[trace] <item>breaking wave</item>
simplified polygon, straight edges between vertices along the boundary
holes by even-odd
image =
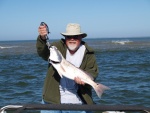
[[[133,41],[127,40],[115,40],[117,41],[112,41],[112,43],[117,44],[124,45],[130,43],[134,42]]]
[[[0,49],[4,49],[13,48],[19,47],[17,46],[0,46]]]

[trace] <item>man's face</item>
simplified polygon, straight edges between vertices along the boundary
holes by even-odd
[[[77,35],[73,36],[65,36],[66,44],[69,50],[71,51],[75,51],[79,48],[82,38],[82,36],[80,35]]]

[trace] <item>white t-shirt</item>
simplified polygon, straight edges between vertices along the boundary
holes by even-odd
[[[78,95],[77,96],[78,85],[74,82],[76,81],[67,78],[63,76],[64,77],[60,79],[60,86],[59,86],[61,98],[61,103],[63,103],[70,104],[68,103],[77,104],[82,104],[82,102]],[[71,55],[69,51],[67,48],[66,59],[68,61],[77,67],[80,67],[81,64],[84,56],[85,50],[86,49],[84,45],[81,45],[77,51],[72,55],[72,53]]]

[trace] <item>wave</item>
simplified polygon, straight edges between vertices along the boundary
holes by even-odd
[[[20,47],[18,46],[0,46],[0,49],[4,49],[13,48]]]
[[[124,45],[130,43],[134,42],[133,41],[127,40],[115,40],[117,41],[112,41],[112,43],[117,44]]]

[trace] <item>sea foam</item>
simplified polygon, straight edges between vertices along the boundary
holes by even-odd
[[[17,46],[0,46],[0,49],[4,49],[13,48],[19,47]]]
[[[117,44],[123,45],[133,42],[129,40],[115,40],[117,41],[112,41],[112,43]]]

